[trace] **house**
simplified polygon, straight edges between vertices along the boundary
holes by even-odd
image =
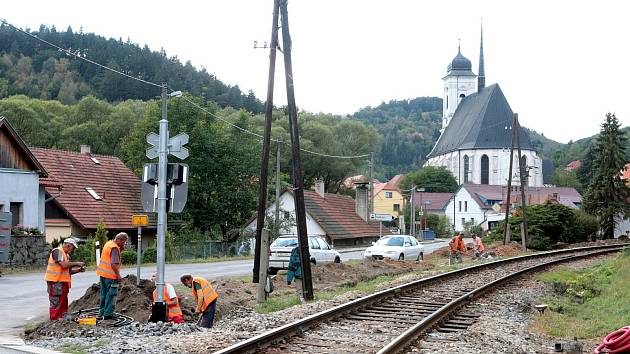
[[[579,169],[581,166],[582,165],[581,160],[575,160],[568,163],[565,168],[566,171],[571,171]]]
[[[458,190],[445,208],[446,214],[455,225],[455,230],[464,230],[466,222],[482,226],[483,230],[493,229],[497,223],[505,217],[505,200],[507,196],[507,186],[464,184]],[[531,205],[543,204],[551,200],[575,209],[580,208],[582,203],[582,196],[572,187],[528,187],[526,191],[526,204]],[[521,198],[520,186],[512,186],[510,197],[510,205],[521,205]]]
[[[393,177],[390,181],[383,183],[374,183],[374,213],[381,214],[388,214],[396,218],[398,218],[404,207],[405,203],[405,199],[402,195],[399,187],[404,175],[400,174]]]
[[[309,236],[320,236],[324,238],[330,243],[336,246],[345,246],[364,245],[378,239],[380,230],[379,222],[367,222],[367,188],[363,187],[357,188],[357,202],[350,196],[337,194],[325,193],[323,183],[319,182],[316,185],[316,191],[304,191],[306,214],[307,232]],[[272,216],[277,204],[281,217],[295,220],[295,203],[294,194],[290,189],[280,195],[279,202],[270,204],[265,213]],[[258,219],[254,217],[244,225],[244,230],[250,233],[255,232]],[[297,227],[293,225],[282,231],[283,234],[292,235],[297,235]],[[388,234],[387,230],[383,227],[383,233]]]
[[[56,193],[62,185],[49,175],[45,168],[29,149],[5,117],[0,117],[0,211],[12,212],[12,227],[19,225],[25,228],[36,228],[42,233],[46,232],[44,219],[45,211],[45,188],[50,189],[51,193]]]
[[[110,237],[119,232],[127,232],[132,238],[136,238],[137,230],[132,224],[132,214],[145,214],[140,199],[141,183],[134,173],[118,158],[114,156],[91,154],[89,146],[82,145],[80,152],[67,151],[38,148],[31,148],[33,154],[52,178],[64,185],[61,194],[51,187],[45,187],[46,197],[52,200],[46,204],[45,213],[46,236],[49,243],[53,238],[75,236],[83,238],[95,232],[99,221],[104,221]],[[155,225],[143,230],[143,243],[147,246],[152,243],[155,232]]]
[[[414,200],[417,210],[422,210],[428,214],[445,215],[445,209],[449,202],[453,197],[454,193],[450,193],[442,192],[444,193],[426,192],[416,192]]]
[[[614,236],[617,237],[623,236],[630,237],[630,219],[624,218],[621,214],[618,218],[618,223],[615,229]],[[624,166],[624,168],[621,172],[621,179],[626,181],[626,184],[630,186],[630,162]],[[627,202],[630,203],[630,197]]]

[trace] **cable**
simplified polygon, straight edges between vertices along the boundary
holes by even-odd
[[[70,51],[43,39],[33,34],[23,30],[15,26],[8,22],[4,19],[0,19],[0,22],[7,25],[16,30],[27,35],[60,51],[68,55],[73,56],[77,58],[85,61],[89,63],[118,74],[137,81],[150,85],[158,87],[162,87],[162,85],[149,81],[141,79],[119,71],[91,60],[76,53]]]

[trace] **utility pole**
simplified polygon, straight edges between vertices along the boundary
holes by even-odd
[[[279,207],[281,186],[280,173],[280,150],[281,142],[277,142],[276,161],[276,179],[275,192],[276,196],[275,221],[274,229],[279,231],[279,224],[280,226],[279,217]]]
[[[522,211],[523,215],[522,215],[521,238],[523,251],[525,251],[527,246],[528,236],[528,228],[526,208],[526,199],[525,190],[526,186],[525,179],[526,167],[523,163],[522,156],[520,141],[520,124],[518,120],[518,114],[515,114],[516,143],[518,152],[519,168],[520,185],[521,195]]]
[[[278,0],[274,0],[274,4],[269,62],[268,87],[266,104],[264,134],[263,135],[263,145],[261,169],[259,184],[259,194],[256,231],[255,240],[255,255],[253,273],[252,279],[253,283],[266,283],[266,279],[259,279],[260,274],[261,252],[261,235],[265,224],[267,192],[268,170],[271,130],[273,106],[273,96],[275,72],[276,53],[276,49],[278,45],[278,27],[279,7]],[[267,253],[267,250],[262,251]]]
[[[511,183],[512,179],[513,165],[513,158],[515,145],[517,126],[516,128],[517,120],[517,114],[514,114],[512,125],[512,133],[510,154],[510,158],[508,179],[506,204],[504,224],[504,246],[510,242],[509,227],[508,222],[510,207],[511,189],[512,185]]]
[[[415,184],[413,184],[411,189],[410,206],[410,212],[411,210],[410,219],[410,235],[414,238],[416,234],[415,219],[416,221],[415,214],[415,192],[416,188]]]
[[[299,131],[297,111],[295,100],[291,53],[292,45],[289,30],[287,0],[275,0],[280,2],[280,8],[282,19],[283,55],[284,53],[285,75],[290,134],[292,146],[293,184],[295,200],[296,220],[297,228],[303,279],[303,297],[307,300],[314,299],[312,280],[308,238],[305,213],[304,194],[304,188],[300,150]]]
[[[164,296],[165,248],[165,239],[167,228],[167,185],[168,147],[169,137],[167,113],[167,102],[168,98],[167,85],[163,83],[161,96],[162,102],[162,117],[159,123],[158,175],[158,198],[157,208],[158,212],[157,229],[157,259],[156,300],[153,306],[153,310],[152,314],[158,319],[166,318],[166,304],[164,301]]]
[[[368,221],[369,223],[371,213],[374,213],[374,188],[373,181],[374,159],[374,153],[372,152],[370,153],[369,170],[369,184],[370,192],[369,196],[370,200],[369,206]]]

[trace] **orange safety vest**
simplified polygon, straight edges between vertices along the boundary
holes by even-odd
[[[105,245],[102,252],[96,274],[102,277],[117,280],[116,274],[112,268],[111,257],[111,252],[113,248],[117,248],[120,251],[119,247],[114,241],[110,240]],[[119,256],[123,256],[120,253],[119,251]]]
[[[202,313],[215,299],[217,299],[218,295],[213,289],[209,281],[203,278],[199,277],[193,277],[192,292],[196,299],[198,299],[198,295],[194,285],[195,283],[199,284],[201,288],[200,290],[203,297],[203,303],[200,309]]]
[[[454,241],[452,246],[452,250],[454,251],[459,250],[464,251],[465,249],[465,244],[462,238],[458,237],[454,237]],[[461,244],[460,242],[461,240]]]
[[[183,316],[183,314],[178,302],[174,305],[168,305],[167,308],[168,314],[167,312],[168,318],[173,318],[177,316]],[[172,299],[168,296],[167,285],[168,284],[165,284],[163,289],[164,293],[164,300],[167,302],[171,300]],[[157,301],[157,290],[153,290],[153,302]]]
[[[45,275],[45,280],[53,282],[66,282],[70,284],[71,282],[70,268],[63,268],[57,261],[53,259],[53,251],[51,251],[49,257],[48,263]],[[63,261],[68,262],[69,258],[65,251],[63,249],[62,244],[57,248],[62,256]]]

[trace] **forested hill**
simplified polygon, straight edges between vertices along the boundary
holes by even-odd
[[[65,104],[74,104],[84,97],[90,95],[113,102],[131,99],[149,100],[154,98],[160,94],[160,90],[102,69],[81,60],[77,60],[3,24],[0,27],[0,98],[21,94],[34,98],[58,100]],[[166,82],[174,89],[190,92],[195,96],[216,102],[221,107],[243,108],[254,113],[264,112],[264,104],[250,91],[245,95],[238,86],[231,86],[223,83],[204,69],[198,70],[188,60],[184,65],[176,56],[168,57],[164,50],[154,52],[147,46],[141,47],[133,42],[105,38],[92,33],[75,32],[70,26],[64,31],[57,31],[54,26],[50,28],[43,25],[38,30],[30,32],[43,39],[97,62],[102,63],[132,76],[158,83]]]
[[[399,173],[405,173],[419,168],[424,161],[424,157],[429,153],[440,134],[442,111],[442,99],[437,97],[419,97],[414,99],[402,100],[393,100],[375,107],[365,107],[354,113],[351,117],[377,129],[381,136],[381,146],[376,163],[378,175],[382,175],[387,178]]]

